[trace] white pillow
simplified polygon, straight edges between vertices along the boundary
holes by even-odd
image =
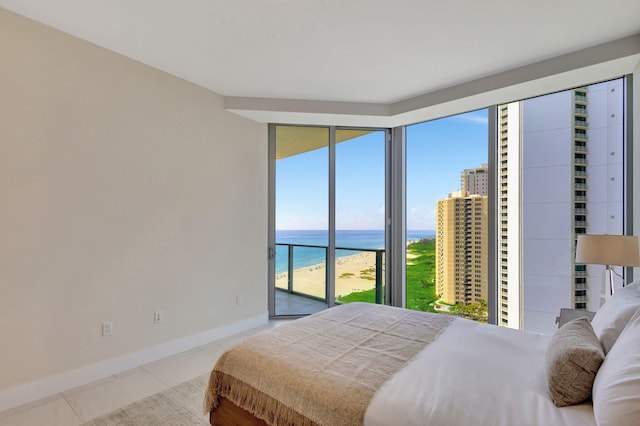
[[[640,309],[638,309],[626,326],[602,364],[596,376],[592,391],[592,395],[595,418],[599,426],[627,426],[640,424]]]
[[[622,331],[625,327],[629,320],[640,306],[640,288],[639,283],[632,283],[618,290],[610,297],[596,313],[592,321],[592,326],[601,343],[606,354],[610,351]]]

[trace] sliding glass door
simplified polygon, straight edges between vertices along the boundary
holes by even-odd
[[[387,132],[382,130],[271,125],[272,185],[273,183],[270,279],[270,312],[272,316],[306,315],[336,304],[361,301],[382,303],[384,290],[385,216],[385,181]]]
[[[275,137],[275,282],[275,315],[302,315],[320,311],[328,306],[327,293],[327,272],[326,263],[329,241],[329,127],[318,127],[277,126]]]
[[[335,263],[336,303],[345,303],[359,301],[374,303],[384,303],[385,227],[385,143],[386,131],[368,131],[348,129],[336,129],[336,140],[341,142],[336,145],[336,258]]]

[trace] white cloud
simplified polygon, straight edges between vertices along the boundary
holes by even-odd
[[[480,115],[479,115],[471,113],[469,114],[464,114],[457,117],[460,119],[469,122],[482,125],[487,125],[488,123],[488,118],[486,114]]]

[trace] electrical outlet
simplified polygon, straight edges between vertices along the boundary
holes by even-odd
[[[244,299],[242,294],[237,294],[236,299],[236,304],[239,305],[243,304],[244,300]]]
[[[154,316],[154,324],[158,324],[162,322],[163,320],[163,311],[159,310],[160,311],[155,311]]]
[[[102,337],[111,336],[113,331],[113,326],[112,322],[104,322],[102,325]]]

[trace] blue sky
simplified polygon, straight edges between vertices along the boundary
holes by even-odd
[[[460,188],[460,173],[463,169],[477,167],[487,162],[487,109],[409,126],[407,130],[407,229],[435,229],[435,202]],[[384,229],[384,136],[382,132],[377,132],[336,144],[336,229]],[[276,229],[326,229],[328,221],[328,149],[323,148],[277,161],[276,178]]]
[[[435,229],[435,205],[437,200],[447,197],[449,193],[460,189],[460,174],[462,170],[476,167],[488,162],[488,122],[487,109],[472,112],[409,126],[407,132],[407,229]]]

